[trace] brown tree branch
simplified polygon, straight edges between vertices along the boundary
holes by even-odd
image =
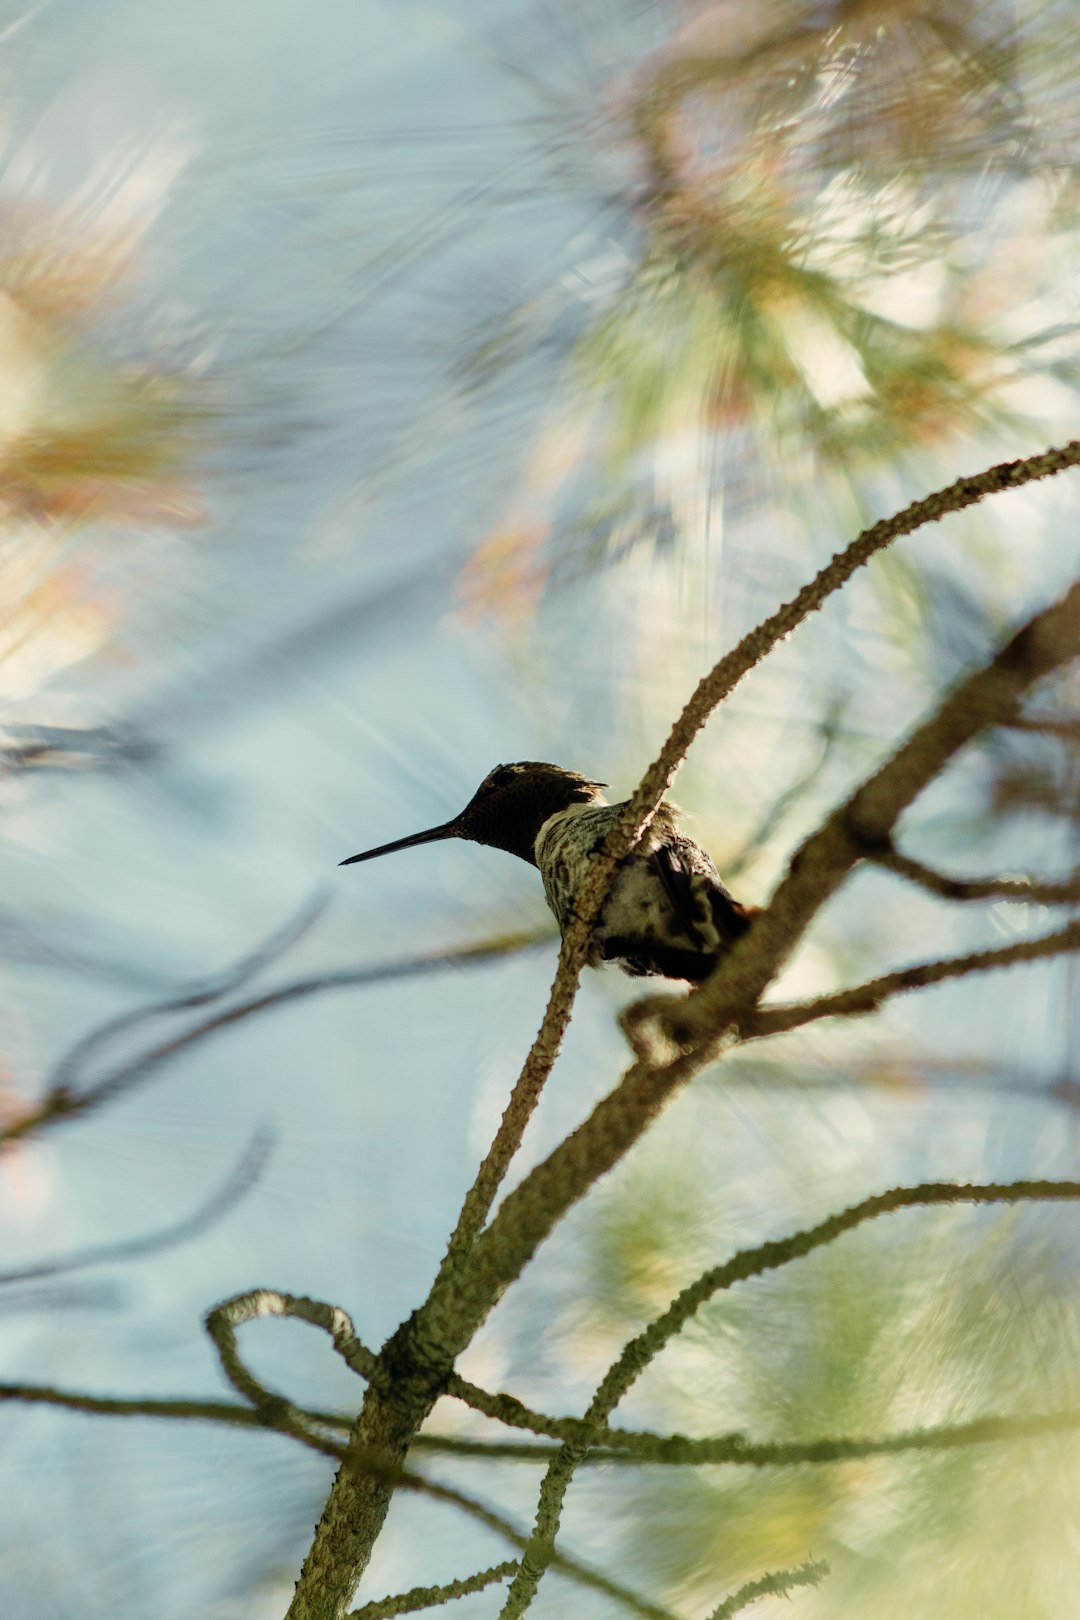
[[[989,663],[960,682],[884,764],[801,845],[767,907],[702,987],[684,1002],[670,1001],[660,1014],[673,1009],[680,1043],[711,1036],[751,1009],[793,951],[815,915],[840,886],[859,859],[872,858],[888,848],[896,822],[917,796],[982,729],[1009,720],[1034,685],[1080,654],[1080,580],[1058,600],[1023,625]]]
[[[506,1579],[517,1567],[516,1561],[510,1560],[481,1571],[472,1576],[435,1586],[416,1587],[406,1592],[370,1602],[351,1612],[349,1620],[391,1620],[397,1616],[444,1604],[459,1597],[466,1596]]]
[[[943,873],[890,847],[872,858],[876,864],[944,899],[963,903],[991,900],[1000,900],[1043,905],[1063,904],[1080,900],[1080,869],[1076,869],[1069,877],[1059,880],[1045,880],[1026,878],[959,879]]]
[[[874,1437],[828,1437],[802,1442],[755,1442],[738,1433],[695,1439],[680,1435],[658,1435],[616,1428],[596,1430],[606,1438],[592,1447],[583,1462],[633,1466],[712,1466],[723,1464],[759,1468],[825,1464],[868,1456],[955,1449],[974,1444],[994,1444],[1080,1429],[1080,1410],[1065,1409],[1055,1412],[1014,1415],[989,1414],[968,1421]],[[343,1462],[347,1450],[281,1429],[250,1406],[191,1397],[131,1397],[103,1396],[26,1383],[0,1383],[0,1402],[51,1406],[92,1416],[144,1418],[179,1422],[204,1421],[296,1440]],[[451,1436],[419,1435],[414,1443],[418,1448],[464,1457],[546,1463],[560,1455],[560,1445],[471,1442]],[[464,1507],[465,1500],[419,1475],[403,1471],[396,1478],[401,1485]],[[349,1419],[321,1410],[296,1408],[307,1420],[325,1427],[349,1428]],[[530,1539],[523,1531],[515,1530],[516,1544],[524,1549]],[[566,1420],[567,1425],[581,1425],[581,1420]],[[557,1430],[560,1420],[546,1420]]]
[[[236,1341],[236,1328],[260,1317],[292,1318],[317,1327],[329,1336],[334,1349],[352,1370],[366,1380],[379,1377],[382,1370],[378,1359],[357,1337],[352,1320],[343,1309],[317,1300],[264,1288],[245,1292],[221,1303],[206,1314],[205,1327],[216,1349],[226,1378],[242,1396],[258,1409],[292,1406],[256,1379],[239,1356]]]
[[[952,958],[917,964],[879,976],[875,979],[802,1003],[765,1007],[754,1015],[743,1031],[747,1039],[784,1033],[821,1019],[836,1016],[852,1017],[876,1011],[895,995],[979,973],[996,970],[1020,963],[1053,958],[1080,951],[1080,919],[1055,932]]]

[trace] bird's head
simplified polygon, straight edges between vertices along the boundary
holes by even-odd
[[[350,857],[340,865],[352,864],[411,847],[456,837],[505,850],[535,865],[533,849],[538,832],[548,817],[575,804],[604,803],[603,784],[549,763],[526,761],[498,766],[488,773],[463,811],[451,821]]]

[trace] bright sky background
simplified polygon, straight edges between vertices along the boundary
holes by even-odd
[[[695,554],[636,553],[625,565],[569,584],[528,621],[472,618],[462,607],[461,567],[508,512],[523,522],[557,482],[560,365],[555,339],[485,386],[462,366],[463,338],[517,303],[550,304],[553,325],[618,282],[622,251],[604,209],[605,175],[575,170],[567,112],[651,44],[650,18],[592,36],[592,58],[500,3],[61,0],[0,11],[0,197],[138,236],[135,280],[93,339],[109,356],[152,355],[199,378],[208,410],[193,526],[156,521],[92,533],[78,559],[88,593],[114,616],[109,636],[80,659],[24,668],[0,694],[0,723],[109,728],[149,752],[115,771],[34,772],[0,785],[0,1026],[14,1094],[33,1095],[71,1043],[109,1016],[224,970],[321,894],[327,909],[266,982],[398,958],[549,921],[535,875],[496,852],[450,843],[339,873],[343,856],[447,818],[497,761],[546,757],[630,789],[700,672],[849,537],[813,489],[796,518],[773,490],[729,520],[692,481],[700,440],[674,434],[653,472],[679,493]],[[257,1125],[273,1129],[273,1153],[253,1192],[204,1240],[67,1286],[2,1296],[2,1376],[115,1393],[218,1393],[221,1383],[199,1321],[216,1299],[261,1283],[340,1302],[375,1346],[421,1298],[541,1012],[555,952],[548,947],[494,966],[315,997],[207,1042],[109,1110],[25,1147],[0,1166],[0,1248],[5,1266],[155,1229],[183,1216],[224,1179]],[[280,1613],[329,1478],[326,1466],[271,1439],[2,1409],[0,1571],[5,1619],[256,1620]],[[705,1104],[734,1206],[757,1236],[912,1175],[1070,1174],[1074,1116],[989,1091],[974,1112],[948,1094],[925,1107],[844,1088],[800,1097],[714,1088]],[[863,580],[828,621],[806,627],[704,738],[678,789],[723,869],[799,773],[805,715],[834,684],[861,745],[827,773],[750,866],[742,893],[761,901],[798,836],[955,670],[983,651],[983,627],[933,669],[891,632],[889,599]],[[1025,1085],[1057,1077],[1076,1039],[1058,977],[1049,973],[1001,1019],[985,985],[926,1007],[923,1043],[947,1033],[956,1057],[992,1055]],[[1061,479],[985,517],[993,561],[981,600],[992,627],[1047,599],[1077,559],[1077,491]],[[588,977],[574,1034],[524,1152],[532,1163],[610,1087],[623,1051],[611,1014],[632,988],[612,974]],[[462,1572],[463,1533],[444,1509],[397,1508],[366,1594]],[[528,1366],[526,1308],[476,1349],[466,1371],[535,1399],[587,1398],[591,1362]],[[346,1404],[352,1384],[315,1335],[277,1324],[246,1339],[264,1376],[299,1399]],[[808,949],[791,983],[804,990],[862,973],[889,883],[868,877],[848,910],[829,915],[829,949]],[[1033,925],[1000,907],[927,940],[931,902],[903,913],[876,966]],[[554,1300],[577,1251],[561,1238],[539,1268],[535,1312]],[[990,462],[993,451],[971,440],[949,451],[939,483]],[[1068,866],[1067,840],[1043,833],[1037,855],[1048,871]],[[954,857],[944,789],[925,823]],[[525,64],[565,92],[561,111],[517,72]],[[503,1499],[531,1517],[530,1481],[513,1474]],[[925,489],[880,480],[880,512]],[[940,559],[941,537],[921,535],[905,556]],[[554,1582],[536,1613],[566,1613]],[[1002,852],[1020,870],[1030,842]],[[562,129],[567,173],[550,138]]]

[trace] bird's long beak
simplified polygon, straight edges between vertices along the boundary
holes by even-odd
[[[339,865],[352,864],[369,860],[380,856],[420,845],[450,838],[458,834],[459,822],[454,820],[425,831],[403,838],[355,855],[343,861]]]

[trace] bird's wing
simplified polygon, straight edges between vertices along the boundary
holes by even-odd
[[[722,946],[731,944],[744,933],[749,925],[748,910],[733,898],[722,882],[710,858],[692,839],[671,833],[654,850],[650,858],[670,903],[684,929],[703,951],[713,955]]]

